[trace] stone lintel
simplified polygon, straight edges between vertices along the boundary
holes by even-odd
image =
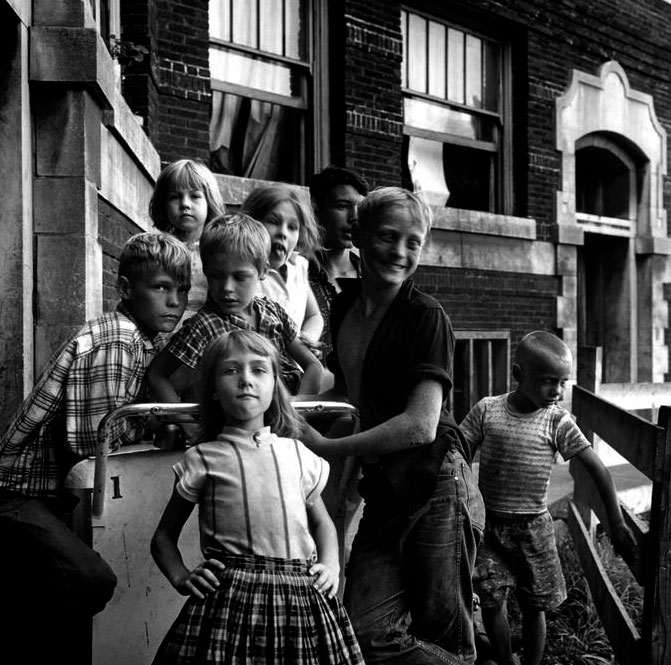
[[[91,27],[95,27],[96,23],[89,0],[38,0],[33,3],[33,24],[41,26]]]
[[[32,82],[57,83],[68,85],[85,85],[98,100],[103,108],[111,108],[115,91],[115,80],[113,60],[96,28],[48,26],[31,28],[30,41],[30,78]]]
[[[664,237],[640,236],[635,239],[636,254],[641,255],[671,255],[671,238]]]

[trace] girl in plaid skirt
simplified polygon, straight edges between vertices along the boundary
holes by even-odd
[[[253,332],[238,329],[213,341],[203,358],[200,443],[186,450],[183,460],[173,467],[178,480],[151,542],[152,557],[175,589],[189,598],[159,648],[153,664],[270,664],[358,664],[364,662],[347,614],[336,595],[339,578],[338,544],[335,529],[320,495],[328,476],[328,463],[291,436],[300,431],[301,423],[278,376],[279,364],[277,351],[269,340]],[[204,560],[191,571],[185,566],[178,547],[180,533],[195,505],[199,504],[199,529]]]

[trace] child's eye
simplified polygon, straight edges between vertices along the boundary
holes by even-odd
[[[191,193],[192,198],[197,199],[201,199],[204,197],[204,193],[202,191],[198,190],[195,191]]]

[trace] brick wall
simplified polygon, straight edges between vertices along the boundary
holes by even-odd
[[[331,111],[341,116],[342,134],[333,133],[333,154],[336,160],[363,173],[373,185],[401,185],[401,160],[403,111],[400,84],[402,53],[400,25],[400,5],[396,2],[369,1],[363,2],[345,1],[341,24],[336,31],[337,41],[331,40],[332,72],[340,68],[343,88],[341,97]]]
[[[126,241],[131,235],[141,232],[140,228],[135,225],[131,221],[103,199],[98,198],[98,219],[99,239],[103,252],[103,311],[113,311],[118,301],[116,286],[118,271],[118,259],[122,248]]]
[[[559,278],[548,276],[536,276],[505,272],[451,269],[421,266],[417,271],[415,281],[418,287],[438,300],[447,312],[455,329],[470,330],[510,330],[513,349],[524,334],[537,329],[554,330],[556,326],[555,299],[559,292]]]
[[[128,68],[124,82],[124,92],[133,110],[144,115],[146,131],[160,154],[163,164],[185,157],[209,161],[209,126],[211,101],[208,44],[209,37],[208,0],[145,0],[138,2],[122,1],[122,21],[124,25],[124,38],[145,45],[150,51],[146,66]]]

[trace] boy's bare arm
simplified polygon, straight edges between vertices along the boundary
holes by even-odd
[[[633,560],[636,550],[636,541],[632,533],[624,521],[615,486],[610,473],[594,450],[590,447],[581,451],[577,456],[583,464],[596,486],[602,501],[608,517],[614,549],[628,561]]]
[[[304,373],[299,388],[299,393],[305,395],[314,395],[318,393],[320,388],[323,370],[321,363],[302,340],[297,335],[287,348],[289,354],[301,367]]]
[[[311,288],[309,288],[306,306],[306,314],[301,329],[301,336],[311,344],[318,344],[324,327],[324,321],[322,316],[316,299]]]
[[[430,379],[425,379],[417,384],[410,393],[405,409],[402,413],[375,427],[355,434],[336,439],[329,439],[308,426],[302,434],[302,441],[318,455],[338,457],[352,455],[356,456],[386,454],[430,443],[435,440],[443,401],[443,388],[440,382]]]

